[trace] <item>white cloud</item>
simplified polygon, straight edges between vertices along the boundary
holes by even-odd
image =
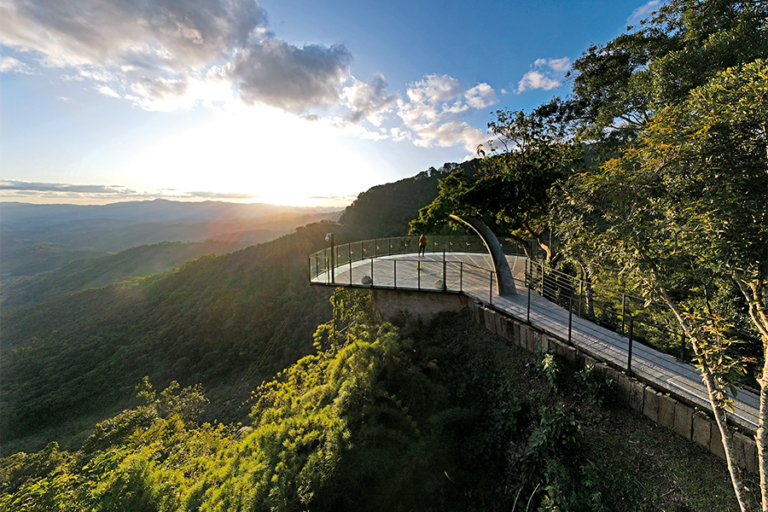
[[[406,95],[408,100],[398,99],[398,115],[404,123],[402,127],[391,130],[390,134],[393,140],[411,140],[416,146],[423,147],[439,146],[446,147],[461,145],[468,151],[474,152],[478,144],[484,141],[484,132],[471,126],[463,119],[472,109],[485,108],[497,101],[494,91],[488,84],[483,83],[465,91],[457,80],[447,75],[429,75],[422,80],[409,85]]]
[[[467,101],[468,106],[476,109],[485,108],[498,102],[494,90],[486,83],[481,83],[469,90],[464,95]]]
[[[571,69],[571,63],[569,57],[564,57],[559,59],[549,59],[544,63],[554,71],[559,72],[565,72]]]
[[[118,98],[122,97],[118,93],[108,86],[104,85],[101,85],[96,88],[98,92],[106,96],[117,98]]]
[[[461,95],[463,91],[459,81],[447,75],[440,76],[433,74],[425,77],[424,80],[411,84],[407,91],[407,95],[411,102],[418,103],[425,103],[434,104],[439,102],[451,100]]]
[[[650,0],[650,1],[634,10],[627,20],[627,24],[633,24],[638,22],[645,18],[660,7],[662,0]]]
[[[353,85],[343,89],[343,95],[347,105],[352,111],[348,118],[352,123],[357,123],[364,118],[376,126],[380,126],[385,116],[393,110],[398,98],[397,94],[386,94],[387,83],[382,74],[375,74],[371,81],[367,83],[353,78]]]
[[[31,69],[24,63],[12,57],[2,57],[0,60],[0,73],[13,73],[28,74],[32,73]]]
[[[560,85],[560,81],[550,78],[538,71],[534,70],[529,70],[523,77],[518,84],[518,93],[528,90],[539,89],[550,90],[559,86]]]
[[[553,89],[561,85],[562,75],[571,68],[571,63],[569,57],[565,57],[557,59],[537,59],[531,69],[523,77],[518,83],[517,93],[521,93],[528,90],[538,89],[549,90]]]

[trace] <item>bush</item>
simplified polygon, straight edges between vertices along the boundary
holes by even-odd
[[[576,373],[576,378],[583,386],[587,393],[588,399],[594,404],[600,406],[607,405],[613,402],[615,397],[615,383],[612,379],[602,376],[596,371],[592,365],[588,365],[583,369]]]

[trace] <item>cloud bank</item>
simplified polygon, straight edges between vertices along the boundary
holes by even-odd
[[[37,198],[62,199],[100,199],[114,200],[137,199],[155,199],[159,198],[197,200],[205,199],[234,200],[254,199],[262,197],[258,195],[240,192],[181,191],[173,189],[165,189],[147,192],[142,192],[119,185],[81,185],[13,180],[0,180],[0,196],[7,198],[28,199],[33,197]]]
[[[15,51],[17,56],[0,59],[0,72],[29,73],[39,66],[62,70],[61,80],[79,82],[96,94],[129,101],[142,109],[165,111],[203,106],[228,105],[235,97],[246,105],[268,106],[299,116],[309,121],[325,122],[361,138],[407,140],[420,147],[461,145],[472,153],[485,134],[468,124],[465,118],[473,112],[499,102],[491,85],[482,82],[468,89],[450,75],[428,75],[406,86],[405,95],[389,91],[385,76],[376,72],[368,82],[351,76],[352,54],[344,45],[294,45],[275,36],[268,28],[267,13],[253,0],[80,0],[76,3],[45,0],[0,0],[0,44]],[[519,91],[535,88],[549,88],[558,82],[531,71],[521,83]],[[570,66],[567,58],[536,61],[535,68],[558,72]]]
[[[171,103],[173,107],[188,107],[208,98],[211,83],[237,89],[242,100],[248,104],[262,104],[297,113],[338,103],[340,86],[348,77],[352,54],[342,45],[328,47],[313,45],[298,47],[276,38],[266,29],[267,15],[254,0],[157,0],[150,2],[137,2],[133,0],[80,0],[75,10],[70,2],[52,2],[45,0],[11,0],[0,4],[0,44],[17,50],[35,52],[40,64],[47,67],[74,69],[78,75],[98,82],[97,91],[110,96],[125,97],[145,109],[167,110],[163,103]],[[24,68],[5,58],[2,64],[4,70],[19,70]]]

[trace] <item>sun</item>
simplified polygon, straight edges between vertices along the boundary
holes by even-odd
[[[218,113],[212,121],[200,124],[164,138],[135,158],[126,170],[136,184],[191,193],[205,191],[246,201],[302,206],[349,203],[349,198],[377,183],[381,178],[361,154],[356,151],[356,139],[327,124],[307,121],[296,116],[265,107],[240,107]]]

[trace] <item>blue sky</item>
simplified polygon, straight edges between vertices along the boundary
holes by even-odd
[[[567,95],[570,87],[563,77],[572,63],[591,43],[604,44],[659,6],[659,1],[417,2],[385,2],[253,0],[159,0],[139,3],[128,0],[82,0],[73,3],[11,0],[0,4],[0,201],[88,203],[151,199],[255,201],[288,204],[342,206],[370,186],[411,176],[427,168],[472,157],[477,144],[487,140],[485,128],[497,108],[530,109],[556,95]]]

